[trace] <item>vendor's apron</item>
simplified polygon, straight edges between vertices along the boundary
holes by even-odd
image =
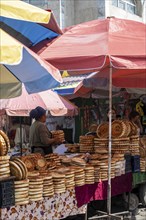
[[[32,153],[42,153],[40,154],[45,155],[53,153],[53,150],[51,145],[49,145],[44,147],[40,146],[33,146],[31,147],[32,151]],[[51,137],[49,138],[52,138],[52,134],[50,131],[50,135]]]
[[[43,147],[39,146],[36,147],[34,146],[30,149],[32,149],[32,153],[41,153],[43,155],[49,154],[53,153],[52,146],[47,146]]]

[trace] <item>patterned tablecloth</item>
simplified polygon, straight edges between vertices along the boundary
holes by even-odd
[[[45,198],[41,201],[37,202],[33,202],[27,205],[21,205],[13,206],[9,208],[0,209],[0,220],[58,220],[62,218],[66,218],[67,216],[81,214],[86,212],[86,205],[81,206],[83,207],[78,208],[74,189],[73,189],[60,194],[55,194],[53,197],[49,198]]]

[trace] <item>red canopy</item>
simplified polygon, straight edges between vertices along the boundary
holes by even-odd
[[[146,38],[145,40],[146,32],[146,25],[142,23],[129,20],[113,18],[106,18],[108,19],[96,20],[84,23],[74,26],[69,29],[61,36],[48,47],[43,50],[39,53],[42,58],[49,62],[60,70],[64,70],[73,71],[69,74],[75,74],[75,72],[82,71],[82,73],[87,72],[95,71],[99,70],[98,77],[108,77],[110,63],[113,68],[113,85],[120,87],[125,87],[146,88]]]
[[[2,115],[6,112],[7,115],[12,116],[29,116],[30,111],[38,106],[42,106],[45,110],[49,110],[52,116],[62,116],[66,115],[69,116],[73,116],[78,114],[78,110],[77,106],[76,106],[65,98],[64,98],[60,96],[56,93],[50,90],[45,91],[43,92],[32,94],[28,94],[24,86],[22,86],[22,92],[21,96],[15,98],[7,99],[0,99],[0,115]]]

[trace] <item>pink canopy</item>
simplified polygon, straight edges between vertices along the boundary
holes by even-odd
[[[79,114],[78,113],[78,111],[77,106],[76,106],[66,99],[60,96],[56,93],[50,90],[42,92],[35,94],[28,94],[25,89],[24,86],[22,90],[22,95],[18,97],[10,99],[0,99],[0,114],[2,114],[6,112],[7,115],[12,116],[29,116],[29,112],[38,106],[44,107],[43,108],[50,111],[51,115],[56,116],[60,116],[67,115],[71,116]]]
[[[142,23],[134,21],[122,19],[112,18],[106,18],[108,19],[95,20],[80,24],[74,26],[69,29],[49,46],[44,48],[39,51],[38,52],[36,46],[35,49],[41,57],[52,64],[60,70],[68,70],[73,75],[78,73],[78,71],[87,72],[98,71],[98,77],[109,77],[109,66],[112,65],[112,71],[113,85],[121,87],[146,88],[146,41],[145,37],[146,33],[146,25]]]

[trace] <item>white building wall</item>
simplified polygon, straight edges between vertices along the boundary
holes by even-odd
[[[105,3],[106,5],[105,6],[106,10],[105,17],[112,16],[119,18],[130,19],[128,20],[133,20],[141,22],[143,21],[143,18],[135,14],[132,14],[128,12],[127,11],[120,8],[116,7],[113,5],[112,4],[112,0],[106,0]],[[137,0],[139,1],[141,0]]]
[[[116,16],[114,17],[129,19],[144,22],[146,23],[146,2],[145,5],[145,9],[143,13],[141,14],[144,16],[139,16],[128,12],[112,5],[112,0],[61,0],[64,3],[62,11],[62,24],[63,28],[66,27],[76,24],[92,20],[101,18],[105,18],[109,16]],[[60,0],[23,0],[25,1],[42,8],[46,9],[50,9],[53,11],[57,21],[60,25],[60,6],[59,2]],[[140,10],[141,7],[141,1],[146,1],[146,0],[136,0],[138,4],[137,5]]]
[[[102,0],[74,0],[75,4],[74,2],[74,10],[75,18],[74,23],[76,24],[92,20],[100,18],[104,16],[105,12],[105,2],[104,0],[100,1]]]
[[[75,1],[73,0],[64,0],[65,5],[64,18],[65,18],[64,21],[64,27],[66,27],[71,26],[75,24]]]
[[[143,17],[142,15],[143,19],[143,22],[146,23],[146,0],[144,0],[143,7],[143,13],[142,11],[143,15]]]

